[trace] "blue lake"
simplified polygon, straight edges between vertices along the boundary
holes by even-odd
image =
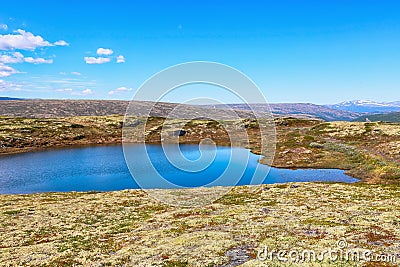
[[[3,156],[0,157],[0,193],[7,194],[44,192],[91,191],[109,191],[127,189],[138,189],[138,185],[132,177],[125,160],[122,146],[117,145],[113,146],[100,146],[60,149]],[[353,183],[359,180],[346,175],[343,170],[327,169],[303,169],[295,170],[271,168],[258,163],[259,156],[253,154],[246,149],[241,148],[217,147],[213,159],[209,165],[201,171],[195,172],[184,171],[169,163],[160,145],[148,145],[146,153],[136,145],[125,147],[126,154],[133,155],[129,160],[136,160],[130,168],[135,168],[136,173],[141,176],[141,181],[147,181],[140,186],[147,188],[172,188],[167,184],[171,183],[184,187],[191,187],[221,185],[226,186],[251,184],[252,178],[256,176],[265,183],[303,182],[310,181],[332,181]],[[197,145],[179,145],[184,157],[195,162],[189,163],[200,167],[203,163],[197,160],[201,154]],[[154,167],[169,183],[161,184],[150,170],[146,169],[146,165],[140,163],[148,156]],[[239,180],[232,181],[229,174],[223,179],[219,181],[213,181],[223,173],[229,163],[232,167],[231,173],[240,173]],[[249,161],[239,162],[240,158],[231,158],[232,151]],[[203,153],[207,155],[207,147]],[[243,172],[239,170],[242,164]]]

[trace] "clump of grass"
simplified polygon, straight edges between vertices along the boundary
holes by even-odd
[[[309,146],[312,148],[322,148],[325,146],[323,144],[316,142],[311,142]]]
[[[320,124],[319,124],[311,128],[311,131],[316,134],[321,134],[326,132],[331,129],[332,129],[331,124],[329,123],[322,123]]]
[[[20,210],[9,210],[4,212],[3,213],[3,214],[8,215],[17,215],[23,212]]]
[[[254,194],[248,193],[231,193],[224,196],[217,201],[217,203],[220,203],[226,205],[244,205],[247,203],[256,201],[259,197],[259,196]]]
[[[323,146],[324,149],[327,150],[343,153],[349,155],[354,155],[355,151],[354,148],[348,145],[340,143],[336,143],[328,142],[329,143],[325,143]]]
[[[311,142],[315,140],[315,137],[310,135],[304,135],[304,137],[303,137],[305,141],[311,141]]]
[[[184,267],[188,266],[188,262],[186,261],[174,260],[170,260],[165,262],[162,264],[162,267]]]

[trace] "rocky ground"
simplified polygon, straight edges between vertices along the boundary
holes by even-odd
[[[0,266],[7,266],[397,266],[400,261],[400,192],[395,185],[342,184],[320,183],[291,183],[248,187],[237,187],[214,203],[200,208],[187,208],[167,206],[148,197],[143,191],[133,190],[99,193],[47,193],[27,195],[0,195]],[[326,259],[320,262],[287,263],[279,261],[276,257],[270,262],[257,253],[266,247],[270,250],[311,250],[318,254],[325,250],[343,248],[344,253],[355,250],[371,250],[373,255],[386,255],[389,262],[358,262],[356,258],[344,261]],[[169,191],[175,195],[180,191]]]

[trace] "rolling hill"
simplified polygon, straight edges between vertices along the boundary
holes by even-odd
[[[11,100],[3,100],[0,106],[0,116],[28,117],[33,118],[48,118],[78,116],[97,116],[120,115],[125,114],[129,101],[115,100]],[[355,119],[364,114],[353,112],[338,110],[319,105],[303,103],[283,103],[279,104],[251,104],[251,108],[260,116],[264,117],[269,115],[271,109],[274,116],[288,116],[306,118],[317,118],[329,121],[350,121]],[[200,115],[199,117],[212,114],[224,117],[230,116],[228,112],[223,110],[227,105],[220,105],[212,106],[208,105],[198,106],[192,106],[186,105],[188,113]],[[169,112],[175,108],[178,104],[170,103],[158,103],[152,111],[152,116],[167,116]],[[252,117],[248,104],[228,104],[229,109],[235,109],[240,117]],[[138,115],[142,115],[143,111],[154,105],[154,102],[137,101],[132,112]]]
[[[129,114],[136,116],[145,116],[149,114],[156,117],[191,118],[194,116],[197,118],[203,117],[206,115],[216,119],[235,119],[237,116],[247,118],[255,117],[249,111],[243,110],[238,111],[237,114],[221,109],[211,109],[200,106],[181,105],[177,108],[178,104],[172,103],[165,103],[161,102],[157,103],[145,101],[137,101],[132,105],[128,105],[131,101],[113,100],[19,100],[12,101],[2,101],[0,108],[0,116],[20,117],[31,118],[51,118],[62,117],[85,116],[99,116],[124,115],[129,107]],[[172,110],[175,113],[171,114]]]
[[[23,100],[20,98],[6,97],[1,97],[0,95],[0,101],[3,100]]]
[[[362,115],[361,113],[339,110],[333,109],[325,106],[307,103],[279,103],[275,104],[253,104],[249,105],[245,104],[228,104],[227,106],[236,110],[250,110],[250,105],[254,112],[260,113],[272,111],[273,115],[284,116],[289,116],[307,118],[317,118],[322,119],[328,121],[350,121],[355,119]],[[225,105],[215,105],[214,108],[221,108],[225,107]]]
[[[373,114],[360,116],[360,117],[354,120],[354,121],[363,122],[368,121],[368,120],[372,122],[380,121],[387,122],[391,122],[400,123],[400,112],[390,112],[392,113],[380,114]]]

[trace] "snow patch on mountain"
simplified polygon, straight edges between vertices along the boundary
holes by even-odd
[[[351,101],[347,101],[332,105],[326,105],[329,107],[334,109],[341,110],[356,112],[369,113],[384,113],[391,112],[400,111],[400,101],[390,102],[377,102],[369,100],[355,100]]]

